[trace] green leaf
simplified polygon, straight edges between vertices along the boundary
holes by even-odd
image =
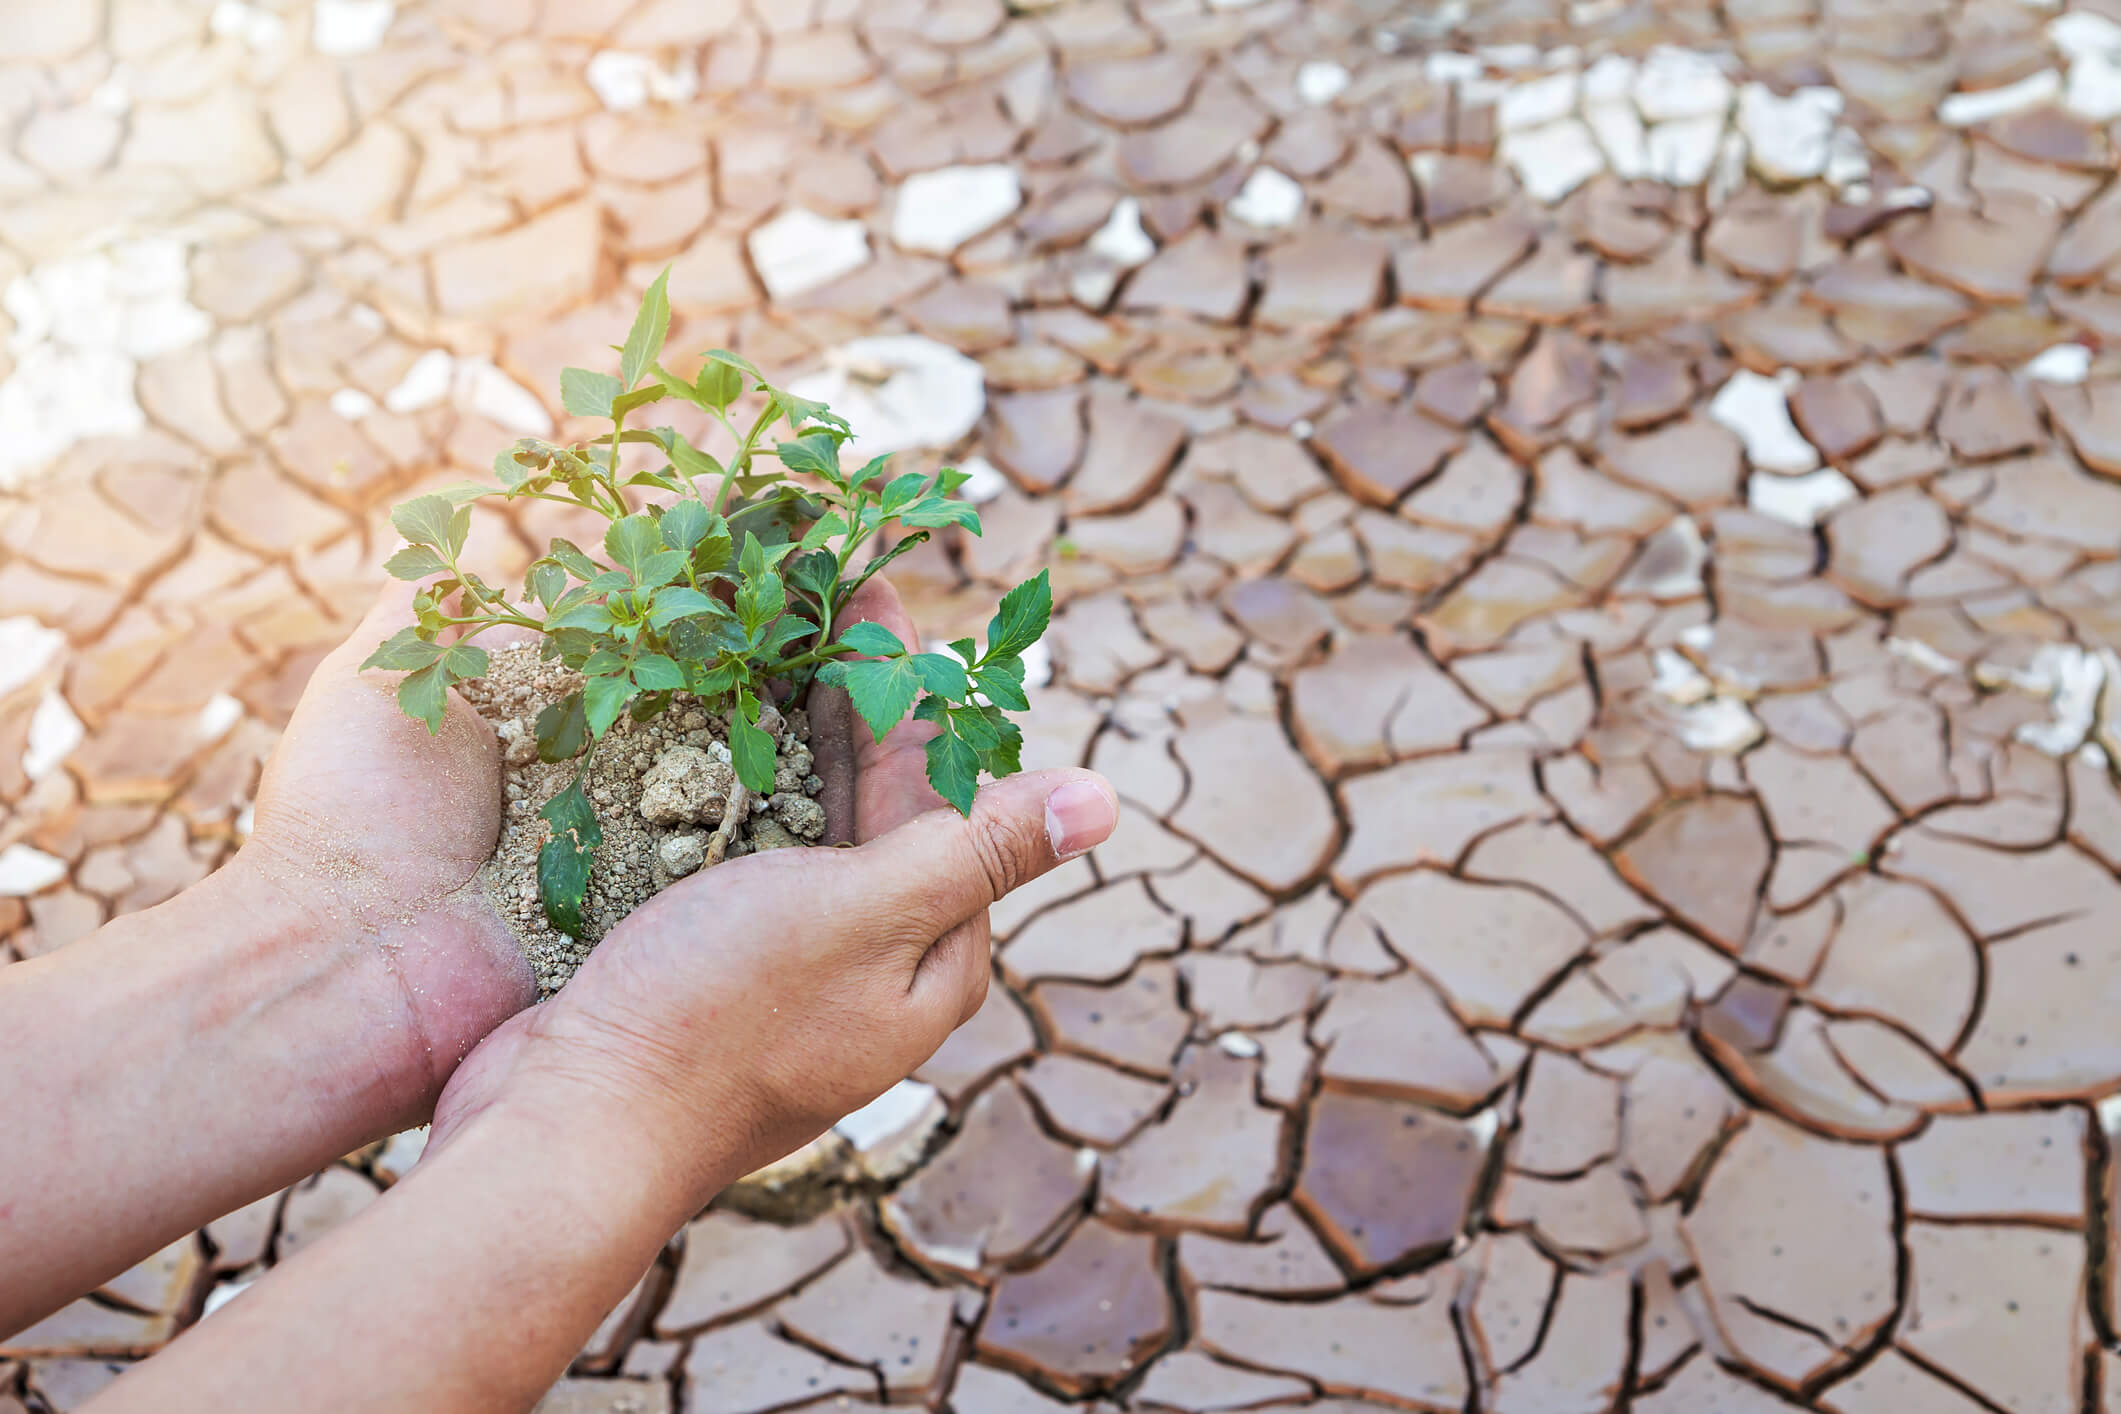
[[[389,575],[399,580],[416,582],[448,570],[447,564],[436,551],[425,546],[407,545],[390,556],[384,567]]]
[[[539,760],[551,763],[569,759],[578,754],[587,743],[589,734],[583,694],[577,691],[558,703],[550,704],[539,713],[535,723],[535,731]]]
[[[455,681],[483,677],[490,667],[489,655],[485,649],[466,643],[458,643],[447,648],[439,662],[445,674]]]
[[[593,846],[603,843],[603,834],[593,808],[584,792],[582,777],[578,777],[546,803],[538,812],[552,827],[555,834],[573,833],[584,845]]]
[[[852,436],[852,429],[844,419],[830,411],[826,404],[802,398],[780,389],[772,389],[771,395],[775,408],[787,420],[790,427],[799,433],[806,422],[815,422]]]
[[[785,563],[783,574],[790,587],[822,603],[835,585],[837,577],[837,559],[830,551],[814,550],[796,556]]]
[[[968,503],[931,496],[896,512],[901,523],[908,526],[943,527],[953,525],[961,526],[978,536],[982,528],[977,510]]]
[[[563,406],[568,413],[582,416],[611,417],[613,402],[623,390],[619,379],[611,375],[578,368],[563,368],[561,375],[561,387]]]
[[[963,815],[969,816],[976,795],[979,761],[977,752],[952,730],[947,730],[933,739],[926,746],[927,776],[936,792]]]
[[[979,691],[998,707],[1013,711],[1025,711],[1030,708],[1024,685],[1025,667],[1020,657],[1007,655],[987,660],[972,677]]]
[[[1050,622],[1052,603],[1048,571],[1042,571],[1035,578],[1020,584],[1005,594],[997,612],[988,625],[987,659],[1018,655],[1043,635]]]
[[[888,550],[869,562],[849,585],[846,597],[851,598],[853,593],[871,578],[885,569],[892,561],[930,539],[930,533],[925,530],[918,530],[902,537]]]
[[[647,722],[667,710],[671,701],[671,693],[667,689],[639,694],[629,705],[628,714],[635,722]]]
[[[971,473],[955,468],[943,468],[938,472],[936,483],[937,493],[944,497],[953,497],[971,478]]]
[[[869,726],[875,739],[879,741],[906,715],[920,689],[920,673],[907,656],[880,660],[841,660],[826,664],[820,671],[818,679],[846,689],[855,708]]]
[[[974,640],[970,638],[963,638],[949,642],[948,646],[968,665],[977,660],[977,646]]]
[[[726,606],[702,592],[683,585],[675,585],[659,589],[646,621],[651,628],[660,631],[677,621],[696,615],[727,612]]]
[[[831,537],[847,533],[850,526],[836,513],[829,513],[811,525],[801,538],[799,545],[803,550],[815,550],[821,548]]]
[[[590,677],[606,676],[618,673],[625,667],[626,660],[617,649],[609,646],[602,646],[592,653],[579,671]]]
[[[750,368],[748,364],[740,366],[733,356],[717,356],[720,351],[710,354],[698,373],[694,388],[702,406],[715,410],[724,410],[743,393],[747,381],[745,370]],[[756,377],[756,369],[750,369],[751,376]]]
[[[917,499],[926,485],[926,479],[918,473],[908,473],[895,478],[882,489],[880,510],[884,517],[894,516]]]
[[[560,564],[578,579],[585,581],[593,580],[602,571],[602,567],[592,560],[572,542],[564,539],[554,538],[549,543],[549,556]]]
[[[652,384],[622,393],[611,402],[611,415],[615,421],[623,420],[625,416],[641,407],[658,402],[665,396],[664,390]],[[620,434],[622,442],[644,441],[668,449],[661,437],[642,428]]]
[[[568,579],[566,571],[559,565],[549,560],[540,560],[532,566],[526,578],[526,593],[535,599],[549,611],[556,600],[566,590]]]
[[[859,654],[870,657],[898,656],[907,652],[906,646],[892,631],[876,623],[865,621],[849,625],[839,636],[839,643]]]
[[[540,898],[550,925],[558,933],[571,937],[579,937],[583,926],[581,913],[591,872],[592,851],[575,846],[572,836],[556,835],[541,846],[537,859],[537,878]]]
[[[692,500],[681,500],[667,508],[658,524],[662,541],[673,550],[689,552],[710,533],[717,518],[704,505]]]
[[[633,690],[632,685],[622,674],[590,678],[584,690],[585,708],[589,727],[593,735],[600,738],[618,718]]]
[[[739,694],[737,705],[730,718],[729,741],[734,768],[739,779],[753,794],[770,795],[774,786],[776,748],[772,737],[754,724],[759,711],[757,699],[748,690]]]
[[[697,449],[682,437],[677,437],[668,450],[673,462],[681,472],[692,478],[711,477],[720,477],[725,474],[722,464],[711,455]]]
[[[439,660],[410,674],[399,683],[396,700],[407,715],[426,723],[431,735],[438,732],[446,710],[449,681],[442,664]]]
[[[740,661],[725,661],[694,675],[690,688],[696,696],[706,698],[716,697],[729,691],[748,678],[748,668]]]
[[[607,605],[599,602],[585,602],[567,609],[548,618],[545,626],[548,633],[556,629],[580,629],[592,632],[606,632],[616,627],[616,621]]]
[[[888,466],[892,455],[888,453],[873,458],[861,468],[849,474],[846,479],[846,485],[851,490],[881,476]]]
[[[439,659],[444,651],[440,645],[420,638],[418,629],[408,625],[380,644],[360,666],[359,671],[377,669],[407,671],[425,668]]]
[[[663,550],[662,536],[655,520],[644,513],[635,513],[612,523],[605,535],[604,548],[613,561],[638,580],[647,558]]]
[[[778,656],[781,650],[790,643],[816,633],[817,625],[808,619],[796,614],[783,614],[768,630],[757,651],[762,661],[769,661]]]
[[[668,332],[671,310],[666,291],[669,270],[667,266],[645,293],[621,354],[621,380],[629,390],[639,382],[660,352]]]
[[[738,619],[743,625],[747,634],[756,641],[764,627],[783,612],[786,606],[785,585],[778,574],[769,572],[745,578],[737,591],[735,607]]]
[[[685,682],[684,673],[676,662],[661,654],[646,654],[635,660],[631,672],[632,680],[637,687],[648,691],[673,690],[683,687]]]
[[[838,440],[828,435],[816,434],[778,444],[775,449],[776,455],[789,472],[815,475],[836,483],[841,481]]]
[[[962,701],[968,694],[969,690],[964,666],[955,659],[947,655],[931,653],[914,654],[911,660],[923,687],[929,692],[956,701]]]
[[[445,497],[430,494],[419,497],[394,507],[391,513],[392,524],[410,544],[442,551],[450,544],[455,508]]]

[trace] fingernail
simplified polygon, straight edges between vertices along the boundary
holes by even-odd
[[[1066,859],[1090,849],[1106,839],[1116,826],[1116,812],[1112,799],[1097,784],[1087,781],[1076,781],[1059,787],[1047,798],[1045,816],[1050,841],[1057,858]]]

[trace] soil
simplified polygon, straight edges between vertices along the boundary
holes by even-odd
[[[538,657],[534,644],[496,649],[486,678],[460,683],[458,690],[495,728],[504,752],[502,833],[483,873],[484,884],[536,974],[541,997],[560,988],[613,927],[660,890],[707,865],[737,786],[728,756],[726,719],[679,692],[666,712],[644,724],[623,714],[598,747],[585,788],[605,836],[594,855],[580,938],[552,930],[538,895],[535,860],[551,829],[537,812],[572,780],[580,758],[549,764],[537,758],[534,724],[540,710],[582,687],[580,675]],[[743,815],[726,835],[724,857],[817,843],[825,834],[825,812],[816,799],[825,783],[814,773],[809,721],[801,708],[782,716],[768,706],[759,723],[778,739],[776,790],[769,798],[748,797]]]

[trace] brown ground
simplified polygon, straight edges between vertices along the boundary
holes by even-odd
[[[0,832],[0,956],[45,954],[200,877],[240,839],[257,766],[315,662],[373,596],[391,501],[471,474],[556,404],[557,369],[598,356],[667,261],[681,349],[732,346],[775,372],[815,370],[855,337],[920,333],[977,362],[985,410],[950,455],[992,464],[986,538],[940,537],[895,571],[930,638],[976,632],[1001,589],[1044,565],[1055,571],[1054,681],[1035,693],[1026,764],[1093,763],[1127,785],[1121,838],[997,909],[993,1001],[920,1074],[947,1115],[905,1180],[794,1226],[705,1217],[598,1335],[554,1409],[741,1413],[896,1401],[977,1414],[1100,1408],[1631,1414],[2112,1414],[2121,1408],[2115,1136],[2121,1132],[2121,800],[2109,768],[2121,743],[2121,193],[2114,184],[2121,36],[2114,0],[401,0],[72,0],[0,6]],[[67,1408],[226,1289],[345,1218],[404,1168],[409,1140],[212,1225],[0,1355],[0,1397]],[[541,507],[476,518],[481,573],[507,578],[565,528]]]

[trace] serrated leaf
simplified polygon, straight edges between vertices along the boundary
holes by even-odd
[[[565,592],[568,582],[567,573],[561,566],[548,560],[541,560],[532,566],[526,578],[526,593],[535,599],[549,611],[560,595]]]
[[[798,543],[803,550],[816,550],[824,546],[833,536],[847,533],[849,526],[837,513],[829,513],[809,527]]]
[[[887,453],[873,458],[862,467],[847,475],[846,482],[849,489],[853,489],[881,476],[888,467],[892,454]]]
[[[397,692],[397,699],[405,714],[426,723],[431,735],[438,732],[446,710],[449,679],[438,661],[407,675],[400,683]]]
[[[734,768],[739,779],[753,794],[770,795],[774,786],[776,748],[772,737],[754,724],[760,709],[751,691],[739,693],[737,706],[730,718],[729,742]]]
[[[552,798],[539,810],[539,815],[550,824],[555,834],[572,834],[585,845],[594,846],[604,842],[601,826],[583,788],[582,778],[578,777]]]
[[[839,636],[838,642],[856,653],[870,657],[900,656],[907,651],[905,644],[893,632],[879,624],[863,621],[849,625]]]
[[[982,528],[977,510],[968,503],[936,497],[931,497],[907,506],[895,514],[903,525],[939,528],[954,525],[964,527],[975,535],[980,534]]]
[[[722,464],[711,455],[696,448],[683,438],[678,436],[668,450],[673,462],[682,472],[693,478],[720,477],[725,474]]]
[[[628,715],[636,722],[647,722],[659,715],[669,707],[671,700],[671,692],[666,690],[641,693],[633,699],[628,709]]]
[[[384,568],[391,577],[405,581],[416,582],[447,571],[448,565],[437,552],[423,545],[408,545],[397,551],[386,560]]]
[[[610,413],[614,420],[622,420],[634,410],[660,401],[665,395],[661,388],[653,384],[622,393],[613,399]],[[621,442],[647,441],[659,446],[667,446],[660,437],[644,429],[621,433]]]
[[[451,517],[448,535],[448,552],[452,557],[461,553],[468,539],[470,524],[470,510],[468,505],[459,507]]]
[[[972,678],[979,691],[999,708],[1014,711],[1025,711],[1030,708],[1024,685],[1026,670],[1021,658],[1014,655],[1006,655],[983,663]]]
[[[444,673],[454,682],[486,676],[491,660],[486,650],[473,644],[459,643],[446,648],[439,662]]]
[[[615,648],[604,646],[598,648],[579,669],[584,675],[594,677],[611,675],[623,670],[626,660]]]
[[[879,660],[837,660],[820,669],[819,679],[846,689],[855,708],[869,726],[875,739],[879,741],[906,715],[920,689],[920,673],[906,656]]]
[[[1036,577],[1020,584],[1005,594],[987,629],[989,659],[1018,655],[1043,635],[1050,622],[1052,603],[1048,571],[1042,571]]]
[[[633,582],[631,577],[625,570],[606,570],[599,573],[581,587],[590,594],[607,593],[623,590]]]
[[[836,483],[841,479],[838,455],[839,441],[831,436],[819,434],[801,437],[792,442],[779,443],[775,449],[776,455],[788,472],[815,475]]]
[[[667,266],[645,293],[621,354],[621,380],[629,390],[638,383],[659,354],[668,333],[671,311],[666,291],[669,271]]]
[[[444,651],[439,644],[420,638],[417,628],[409,626],[399,630],[375,649],[357,671],[380,669],[395,671],[409,671],[425,668],[439,659]]]
[[[590,678],[584,690],[585,710],[591,734],[599,738],[614,724],[633,691],[633,686],[622,674]]]
[[[954,496],[972,477],[972,473],[955,468],[943,468],[937,473],[936,486],[937,493],[945,498]]]
[[[968,695],[968,685],[964,666],[954,658],[943,654],[921,653],[912,656],[911,661],[926,691],[960,702]]]
[[[738,619],[743,625],[747,635],[756,641],[765,626],[782,613],[786,606],[785,586],[780,576],[771,572],[745,578],[737,591],[735,607]]]
[[[569,540],[554,538],[549,543],[549,556],[559,563],[578,579],[585,581],[594,579],[601,571],[601,567]]]
[[[896,515],[904,508],[912,504],[920,495],[926,484],[926,479],[918,473],[907,473],[893,479],[883,487],[880,499],[880,513],[886,517]]]
[[[917,530],[901,538],[888,550],[869,562],[848,586],[848,598],[871,578],[885,569],[897,558],[929,540],[931,535],[926,530]]]
[[[795,614],[783,614],[767,631],[756,652],[763,661],[773,659],[788,644],[814,635],[818,626],[805,617]]]
[[[707,698],[715,697],[727,692],[746,679],[749,670],[742,663],[733,661],[724,661],[695,674],[690,688],[696,696]]]
[[[974,749],[952,731],[947,730],[928,742],[926,749],[927,777],[935,791],[962,815],[969,816],[975,799],[979,769],[979,758]]]
[[[631,475],[621,484],[628,487],[645,486],[677,494],[681,489],[678,483],[658,473],[640,471]]]
[[[615,628],[616,621],[607,605],[597,602],[585,602],[564,610],[549,618],[546,623],[547,631],[572,628],[596,632],[605,632]]]
[[[950,641],[949,646],[968,665],[974,662],[977,657],[977,646],[974,640],[969,637]]]
[[[431,494],[419,497],[394,507],[391,513],[392,524],[410,544],[442,551],[449,544],[451,524],[455,514],[455,507],[444,497]]]
[[[800,397],[781,389],[771,389],[770,394],[777,410],[787,420],[790,427],[799,433],[805,423],[814,422],[851,436],[853,431],[845,419],[831,412],[825,404]]]
[[[568,413],[580,416],[611,417],[612,403],[624,389],[616,376],[578,368],[563,368],[560,381],[563,406]]]
[[[660,589],[656,595],[647,620],[650,627],[659,631],[682,619],[697,615],[726,612],[726,607],[702,592],[683,585],[675,585]]]
[[[687,557],[682,553],[672,550],[661,550],[651,555],[639,565],[636,581],[637,588],[641,590],[651,590],[669,583],[685,571]]]
[[[629,575],[638,578],[642,567],[649,557],[663,550],[662,538],[656,522],[645,513],[637,513],[612,522],[604,538],[604,548],[615,564],[626,570]]]
[[[785,563],[783,574],[790,588],[806,594],[821,603],[833,588],[837,578],[837,559],[832,553],[820,549],[795,556]]]
[[[684,686],[685,679],[683,671],[676,662],[660,654],[645,654],[635,660],[631,672],[633,682],[640,689],[651,691],[675,690]]]
[[[708,535],[716,518],[708,508],[696,501],[682,500],[670,506],[664,513],[658,525],[663,542],[672,549],[688,553]]]
[[[576,692],[559,702],[543,708],[534,722],[539,760],[551,763],[569,759],[578,754],[588,742],[588,728],[583,693]]]

